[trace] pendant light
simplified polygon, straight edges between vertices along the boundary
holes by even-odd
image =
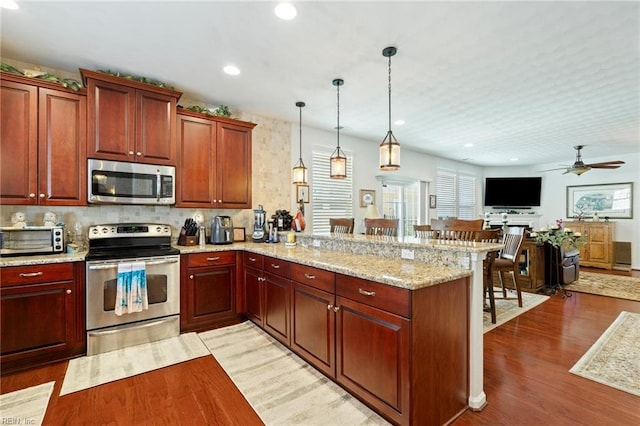
[[[330,178],[337,179],[343,179],[347,177],[346,171],[347,165],[347,160],[346,156],[340,147],[340,141],[339,137],[340,131],[340,99],[339,94],[340,88],[345,82],[341,79],[334,79],[332,83],[337,89],[337,127],[336,125],[337,133],[337,146],[330,158]]]
[[[394,47],[386,47],[382,52],[383,56],[388,58],[388,89],[389,129],[386,136],[380,144],[379,147],[379,168],[384,171],[389,171],[398,170],[400,167],[400,145],[391,130],[391,57],[395,55],[398,50]]]
[[[294,165],[293,170],[293,184],[307,184],[307,170],[302,159],[302,149],[301,151],[302,143],[302,108],[305,107],[305,103],[300,101],[295,103],[298,108],[299,106],[299,117],[300,115],[299,124],[299,130],[300,134],[299,143],[299,152],[300,156],[298,162]]]

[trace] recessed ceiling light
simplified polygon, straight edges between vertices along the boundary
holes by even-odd
[[[224,72],[229,75],[238,75],[240,72],[239,68],[238,68],[234,65],[226,65],[223,69]]]
[[[0,7],[3,8],[12,10],[16,10],[20,8],[19,7],[15,0],[0,0]]]
[[[404,125],[405,123],[405,121],[401,119],[394,121],[394,124],[400,126]]]
[[[517,161],[520,159],[515,157],[514,158],[510,158],[510,161]]]
[[[275,8],[274,13],[280,18],[284,20],[290,20],[294,19],[297,15],[297,9],[291,3],[287,3],[283,2],[278,4]]]
[[[468,148],[473,147],[473,144],[471,143],[467,143],[463,145],[465,146],[464,147]]]

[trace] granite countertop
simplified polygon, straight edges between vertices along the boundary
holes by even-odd
[[[299,244],[292,247],[285,246],[283,243],[273,244],[245,242],[228,245],[206,245],[204,249],[197,246],[176,246],[183,254],[232,250],[243,250],[339,273],[412,290],[433,285],[472,275],[472,271],[467,269],[447,267],[400,259],[392,259],[369,255],[353,254],[309,247],[305,247]]]
[[[394,286],[413,290],[465,277],[471,276],[472,271],[468,269],[447,267],[415,261],[369,255],[346,253],[312,247],[306,247],[300,244],[290,247],[282,243],[273,244],[246,242],[224,245],[214,245],[208,244],[203,248],[196,246],[181,246],[173,245],[183,254],[235,250],[248,251],[327,270]],[[0,258],[0,267],[34,265],[50,263],[76,262],[83,261],[87,251],[67,254],[36,256],[27,256]],[[486,248],[478,248],[471,246],[446,244],[447,249],[459,250],[486,251]],[[397,240],[387,242],[398,244]]]

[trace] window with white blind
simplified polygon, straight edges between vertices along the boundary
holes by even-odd
[[[347,177],[344,179],[330,179],[330,160],[331,152],[320,149],[314,149],[312,153],[312,186],[311,190],[312,198],[312,228],[314,234],[328,234],[330,231],[329,218],[349,218],[353,217],[353,185],[352,181],[353,171],[353,157],[346,151],[347,161]]]
[[[437,217],[442,218],[477,219],[476,208],[476,176],[444,170],[438,170],[437,175],[436,189],[437,195]]]

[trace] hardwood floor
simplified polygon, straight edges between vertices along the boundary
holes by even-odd
[[[586,424],[609,425],[640,425],[640,398],[567,372],[623,310],[640,313],[640,302],[579,293],[574,293],[572,298],[563,299],[558,295],[511,321],[485,334],[485,390],[489,404],[480,412],[467,412],[455,421],[454,425],[526,425],[541,424],[564,425]],[[44,421],[45,425],[105,424],[116,425],[169,425],[186,424],[235,425],[261,425],[261,421],[212,356],[202,358],[60,397],[59,393],[67,366],[66,362],[0,378],[0,392],[5,393],[51,381],[56,382]],[[640,276],[640,271],[619,274]]]

